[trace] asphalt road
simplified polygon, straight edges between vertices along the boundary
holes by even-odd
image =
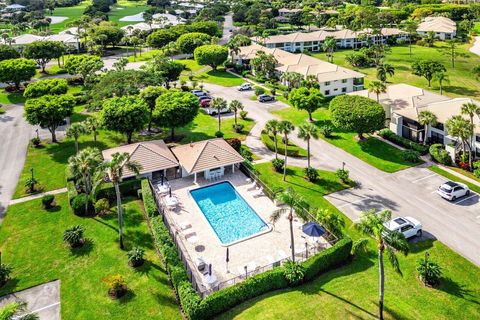
[[[327,199],[354,221],[358,219],[362,211],[372,208],[379,210],[386,209],[391,210],[394,217],[401,216],[410,216],[416,218],[423,224],[425,237],[431,237],[436,238],[474,263],[480,266],[480,209],[479,196],[474,194],[466,198],[459,199],[451,203],[439,197],[435,192],[439,185],[447,179],[428,170],[425,165],[407,169],[391,174],[379,170],[338,148],[320,139],[311,142],[312,157],[311,161],[313,166],[329,170],[337,170],[345,162],[351,178],[358,182],[358,187],[327,195]],[[263,104],[249,99],[253,92],[240,92],[235,88],[226,88],[209,84],[204,84],[213,96],[220,96],[229,101],[236,99],[243,103],[250,116],[257,121],[257,125],[253,128],[246,142],[255,151],[264,151],[263,157],[270,156],[265,152],[260,139],[260,132],[266,121],[274,117],[268,110],[286,107],[282,102],[267,103]],[[296,144],[306,148],[306,143],[292,134],[291,138]],[[291,159],[290,164],[306,166],[305,161]]]
[[[24,163],[28,145],[32,130],[31,126],[27,124],[23,117],[23,106],[19,105],[10,105],[5,107],[6,113],[0,116],[0,137],[2,137],[2,142],[0,146],[0,220],[3,216],[7,206],[15,190],[19,176],[22,170]]]

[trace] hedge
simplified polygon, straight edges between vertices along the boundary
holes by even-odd
[[[263,131],[262,131],[261,135],[261,139],[263,143],[269,150],[274,152],[275,150],[275,145],[273,139],[270,135]],[[296,157],[302,156],[301,154],[304,150],[299,147],[298,146],[289,144],[287,147],[287,156]],[[277,148],[278,152],[280,155],[284,155],[285,151],[283,141],[282,143],[282,139],[279,135],[277,142]]]
[[[137,196],[137,190],[141,188],[141,180],[137,179],[133,180],[129,180],[122,182],[119,186],[120,192],[122,197],[127,196]],[[108,183],[104,183],[99,189],[96,194],[97,199],[105,198],[112,202],[116,201],[115,189],[112,182]]]
[[[73,200],[78,194],[77,189],[76,191],[75,183],[72,181],[68,181],[67,184],[67,194],[69,202],[70,206],[71,205]]]
[[[429,146],[414,142],[406,138],[397,135],[392,131],[389,129],[383,129],[379,131],[379,135],[383,138],[407,149],[411,149],[418,152],[422,155],[428,154],[429,150]]]
[[[161,216],[149,217],[152,234],[164,261],[166,268],[183,310],[188,319],[196,320],[209,319],[243,302],[268,292],[285,288],[290,286],[284,276],[284,267],[278,267],[251,277],[246,280],[235,285],[216,292],[202,299],[194,289],[188,278],[185,268],[177,253],[177,249],[168,230],[164,224]],[[304,281],[312,280],[317,275],[341,264],[349,257],[352,245],[352,239],[346,238],[339,241],[333,246],[308,259],[302,263],[306,270]],[[148,182],[142,182],[142,195],[149,194],[147,190]],[[144,204],[148,213],[150,204]]]
[[[145,211],[149,217],[153,217],[158,215],[158,212],[156,204],[153,197],[152,191],[149,184],[148,179],[142,179],[141,184],[141,192],[143,203],[144,203]]]
[[[430,146],[429,152],[431,156],[435,161],[440,163],[444,165],[450,165],[452,164],[452,160],[450,154],[445,150],[441,144],[432,144],[434,145]]]

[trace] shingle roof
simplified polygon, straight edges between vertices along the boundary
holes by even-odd
[[[417,30],[417,31],[424,32],[437,32],[452,33],[456,32],[456,23],[450,19],[445,17],[426,17],[423,22],[418,25]]]
[[[130,160],[135,161],[142,166],[141,174],[177,167],[178,165],[178,161],[170,150],[166,145],[163,140],[154,140],[151,141],[135,143],[114,148],[103,150],[102,153],[105,160],[109,161],[114,153],[122,153],[127,152],[130,156]],[[135,174],[126,168],[123,173],[123,177],[129,177]]]
[[[182,167],[189,173],[201,172],[209,169],[240,163],[244,161],[243,157],[237,152],[222,138],[206,140],[179,146],[172,148],[172,152],[177,158]]]

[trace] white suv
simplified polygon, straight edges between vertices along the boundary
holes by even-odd
[[[453,201],[460,197],[467,196],[471,193],[470,192],[469,187],[464,184],[456,182],[450,181],[448,181],[440,186],[437,191],[437,192],[441,197],[450,201]]]
[[[421,223],[417,220],[411,217],[398,217],[400,218],[395,218],[385,223],[384,222],[384,226],[388,231],[393,232],[399,232],[403,234],[406,238],[410,238],[414,236],[421,237],[422,235],[422,227]]]
[[[252,90],[252,87],[250,83],[244,83],[240,86],[239,86],[238,90],[241,91],[245,91]]]

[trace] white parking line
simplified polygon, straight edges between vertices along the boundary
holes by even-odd
[[[412,183],[416,183],[425,179],[427,179],[435,176],[438,175],[434,173],[434,174],[429,175],[418,179],[412,181]]]
[[[474,194],[469,197],[463,199],[456,202],[454,203],[457,204],[458,204],[462,202],[470,199],[477,196],[477,194]]]
[[[56,306],[60,304],[60,302],[56,302],[56,303],[51,304],[35,310],[29,312],[32,313],[37,313],[43,310]]]

